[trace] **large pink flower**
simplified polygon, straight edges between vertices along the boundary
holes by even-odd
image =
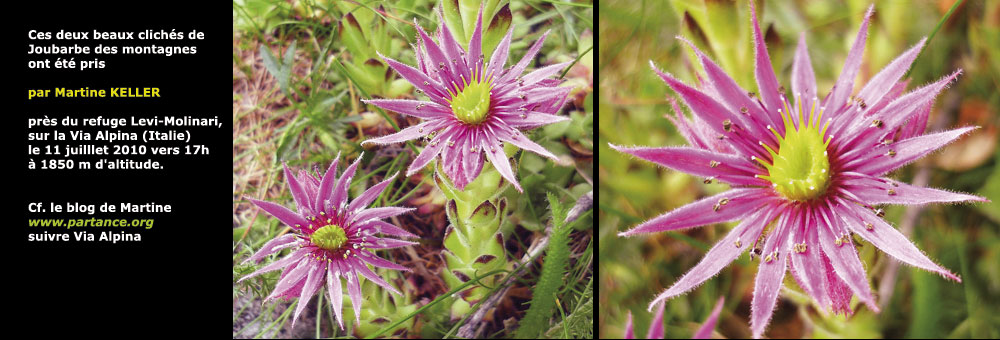
[[[339,154],[324,175],[314,175],[302,170],[296,175],[286,165],[285,176],[298,211],[294,212],[279,204],[251,199],[254,204],[292,228],[293,232],[274,238],[244,262],[259,261],[269,255],[284,249],[294,249],[288,255],[240,279],[242,281],[266,272],[283,269],[281,277],[267,300],[274,298],[300,298],[293,319],[293,324],[314,294],[325,282],[332,308],[343,330],[342,307],[343,291],[341,277],[346,280],[348,294],[359,323],[361,308],[361,276],[394,293],[400,294],[398,290],[379,277],[367,265],[388,269],[409,271],[409,269],[379,257],[371,250],[396,248],[416,243],[389,238],[383,236],[412,237],[416,235],[381,220],[408,212],[414,208],[392,207],[368,207],[394,179],[395,175],[371,187],[348,204],[348,189],[362,157],[348,167],[340,178],[336,176]]]
[[[669,75],[653,68],[695,114],[692,122],[679,113],[673,120],[693,147],[628,148],[611,145],[617,150],[680,171],[733,185],[733,189],[682,207],[642,223],[620,236],[675,230],[728,221],[742,220],[706,254],[703,260],[650,303],[650,307],[691,290],[713,276],[748,249],[761,258],[752,301],[751,329],[754,336],[761,337],[772,315],[785,272],[789,268],[802,289],[824,307],[850,313],[849,302],[853,294],[874,311],[878,310],[851,235],[857,235],[902,262],[960,281],[958,277],[929,259],[907,238],[881,218],[880,204],[917,204],[987,200],[980,197],[929,188],[915,187],[883,176],[951,142],[975,128],[968,127],[937,133],[923,134],[934,98],[959,74],[960,70],[938,81],[902,95],[907,83],[899,81],[924,46],[925,39],[890,63],[852,96],[873,8],[869,8],[837,83],[825,99],[820,102],[803,34],[800,38],[793,64],[791,86],[794,102],[789,99],[774,73],[751,0],[752,21],[756,51],[755,70],[759,96],[743,89],[717,65],[695,48],[707,76],[700,89],[686,85]],[[775,226],[763,232],[773,220]]]
[[[419,42],[416,47],[417,69],[380,55],[387,64],[430,100],[414,100],[372,99],[363,101],[384,109],[423,119],[423,122],[390,135],[367,140],[362,143],[388,144],[403,142],[426,136],[429,142],[407,169],[408,176],[423,168],[439,155],[443,170],[460,190],[477,177],[483,166],[483,154],[506,180],[522,191],[503,150],[503,141],[555,160],[556,156],[525,136],[521,131],[569,119],[555,115],[563,106],[571,87],[558,87],[560,80],[550,79],[570,63],[562,63],[546,66],[525,75],[521,75],[537,55],[548,32],[536,41],[520,61],[509,69],[503,68],[508,57],[513,25],[487,61],[482,52],[482,8],[467,49],[458,43],[441,18],[436,44],[419,25],[415,25],[419,33]]]

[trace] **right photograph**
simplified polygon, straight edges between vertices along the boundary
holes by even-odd
[[[727,1],[723,0],[619,1],[599,1],[599,214],[600,338],[781,338],[995,338],[1000,336],[1000,320],[992,308],[1000,302],[1000,204],[1000,171],[996,129],[1000,121],[1000,1]]]

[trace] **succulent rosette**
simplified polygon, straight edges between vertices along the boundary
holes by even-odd
[[[709,58],[691,44],[706,73],[698,89],[652,67],[692,111],[694,117],[689,120],[675,107],[678,116],[670,118],[692,146],[655,148],[611,146],[617,150],[663,166],[731,185],[732,189],[663,214],[620,234],[626,236],[677,230],[736,220],[742,221],[707,253],[703,260],[650,303],[650,308],[699,286],[746,251],[760,259],[751,308],[751,329],[754,337],[761,337],[772,315],[786,271],[790,270],[800,287],[822,307],[850,314],[850,300],[855,294],[870,310],[879,311],[851,235],[857,236],[904,263],[959,281],[958,277],[929,258],[883,218],[882,204],[904,205],[974,201],[987,201],[980,197],[936,189],[912,186],[885,176],[972,131],[974,126],[924,135],[927,118],[935,98],[961,71],[904,94],[907,82],[900,81],[923,47],[926,38],[891,62],[853,95],[873,7],[869,8],[837,82],[823,100],[819,99],[804,34],[800,37],[792,68],[791,93],[777,81],[751,0],[753,35],[755,43],[755,72],[758,94],[743,89]]]
[[[364,102],[388,110],[425,120],[393,134],[365,141],[361,144],[392,144],[424,137],[429,141],[407,170],[408,177],[439,156],[443,171],[460,191],[477,177],[483,166],[485,160],[489,160],[505,179],[522,191],[504,151],[504,142],[555,160],[556,156],[524,135],[521,131],[569,119],[557,114],[563,106],[572,87],[559,87],[561,80],[551,79],[570,63],[562,63],[546,66],[521,76],[539,52],[548,32],[535,42],[519,62],[509,68],[504,67],[508,57],[514,28],[510,28],[487,61],[482,51],[483,31],[482,9],[481,7],[468,47],[461,46],[446,25],[439,25],[436,43],[417,23],[418,43],[414,48],[416,53],[416,67],[410,66],[380,55],[383,60],[402,77],[412,83],[418,92],[426,96],[428,100],[386,99],[371,99]]]
[[[244,277],[239,282],[269,271],[283,269],[281,276],[267,300],[274,298],[300,298],[293,318],[293,325],[311,297],[325,284],[331,306],[342,329],[343,279],[358,322],[361,314],[361,276],[396,294],[401,293],[367,266],[406,271],[410,269],[378,256],[372,251],[407,246],[416,243],[389,237],[416,237],[416,235],[382,220],[414,210],[402,207],[369,207],[393,180],[396,174],[369,188],[352,201],[348,202],[348,189],[357,170],[361,157],[348,167],[340,177],[336,177],[339,154],[324,175],[313,174],[301,169],[297,174],[285,165],[284,172],[288,187],[296,204],[296,212],[276,203],[250,199],[252,203],[272,215],[291,228],[292,232],[277,237],[267,242],[245,262],[258,262],[267,256],[289,248],[290,253]]]

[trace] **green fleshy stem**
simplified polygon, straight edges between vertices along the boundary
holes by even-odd
[[[508,261],[500,228],[506,212],[507,200],[500,194],[509,186],[493,166],[485,165],[477,178],[466,186],[463,192],[453,186],[451,182],[439,167],[435,174],[435,182],[447,198],[446,211],[450,224],[445,233],[443,252],[447,268],[441,274],[450,289],[484,273],[499,269],[512,269],[512,263]],[[501,281],[504,276],[497,274],[492,277],[481,280],[479,285],[474,285],[456,294],[454,302],[451,307],[451,320],[458,319],[471,312],[471,306],[486,296],[490,290],[484,287],[493,287]]]

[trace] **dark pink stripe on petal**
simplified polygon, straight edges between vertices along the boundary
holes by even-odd
[[[847,224],[850,229],[884,252],[903,262],[922,269],[937,273],[947,278],[960,282],[961,279],[946,269],[935,263],[921,251],[904,235],[869,210],[841,200],[839,208],[845,210],[847,214],[840,214],[849,220]],[[868,224],[872,226],[871,230],[867,228]]]
[[[515,82],[513,80],[521,76],[521,74],[538,53],[543,43],[550,31],[547,30],[532,46],[519,62],[509,69],[497,83],[502,83]]]
[[[806,216],[806,222],[796,228],[798,237],[793,238],[794,244],[805,244],[805,252],[793,252],[788,255],[791,261],[792,273],[800,287],[818,303],[822,308],[831,308],[831,302],[828,293],[828,284],[823,267],[820,245],[818,239],[817,229],[819,226],[814,214],[810,212]]]

